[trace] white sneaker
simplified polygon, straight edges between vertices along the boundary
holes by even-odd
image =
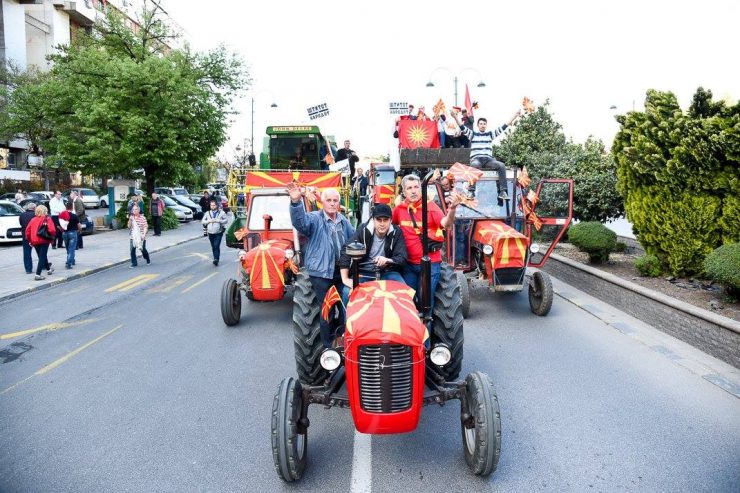
[[[47,271],[47,275],[49,275],[53,274],[55,270],[54,267],[52,267]]]
[[[45,277],[41,275],[35,275],[34,280],[38,281],[46,279],[45,278]]]

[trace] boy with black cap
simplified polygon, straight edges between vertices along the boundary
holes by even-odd
[[[360,283],[375,280],[392,280],[400,282],[405,282],[400,272],[407,262],[407,251],[402,231],[391,223],[392,210],[387,204],[376,204],[372,210],[371,219],[357,228],[354,235],[347,243],[358,242],[364,245],[367,253],[359,260]],[[341,254],[339,263],[342,280],[345,286],[343,299],[345,303],[353,282],[350,276],[350,267],[352,261],[345,251],[346,243]]]

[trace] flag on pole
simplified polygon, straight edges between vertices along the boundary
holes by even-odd
[[[332,307],[341,299],[336,287],[333,284],[327,292],[323,301],[321,313],[323,321],[329,322],[329,318]]]
[[[474,110],[472,101],[470,95],[468,86],[466,83],[465,90],[465,96],[464,107],[466,108],[467,112],[470,117],[474,117],[473,110]]]

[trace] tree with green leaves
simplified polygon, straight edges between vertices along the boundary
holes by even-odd
[[[111,8],[102,22],[94,27],[90,36],[81,36],[70,46],[62,47],[60,53],[52,57],[54,64],[46,93],[44,112],[54,130],[53,136],[47,144],[47,152],[63,162],[66,167],[102,177],[115,176],[146,179],[146,192],[152,192],[156,183],[171,184],[193,179],[195,166],[211,157],[225,140],[231,101],[250,82],[241,61],[223,47],[204,54],[193,53],[188,48],[172,49],[166,44],[175,38],[170,32],[156,3],[152,2],[154,6],[140,15],[138,31],[125,26],[123,16]]]
[[[494,146],[494,156],[509,166],[526,166],[535,184],[542,178],[572,178],[574,182],[574,218],[583,221],[605,221],[616,218],[623,214],[623,201],[616,188],[616,165],[600,140],[589,139],[583,144],[578,144],[566,139],[561,126],[548,111],[549,102],[546,102],[531,114],[523,117],[510,135],[499,145]]]
[[[639,240],[648,253],[655,255],[673,275],[701,273],[706,255],[722,244],[740,241],[740,103],[730,106],[721,101],[713,101],[711,92],[699,87],[688,110],[682,111],[674,94],[652,90],[647,92],[644,112],[633,112],[617,117],[621,127],[615,138],[613,151],[617,164],[618,186],[625,199],[627,213]]]

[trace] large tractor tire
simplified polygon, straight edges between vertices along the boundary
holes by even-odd
[[[493,384],[488,376],[481,372],[473,372],[466,377],[466,390],[467,412],[470,416],[469,423],[462,423],[462,437],[465,460],[473,473],[480,476],[487,476],[494,472],[499,460],[501,448],[501,425],[499,405]]]
[[[222,287],[221,298],[221,311],[222,317],[226,325],[233,326],[239,322],[241,314],[241,294],[236,281],[233,279],[227,279]]]
[[[549,312],[552,306],[553,298],[553,292],[552,283],[549,275],[542,271],[535,271],[529,286],[528,294],[530,307],[532,312],[539,316],[546,316]]]
[[[464,318],[467,319],[469,315],[470,303],[470,297],[469,284],[467,278],[462,271],[456,271],[456,277],[460,286],[461,292],[462,313]]]
[[[453,269],[449,265],[442,263],[439,281],[435,293],[435,300],[433,314],[432,346],[436,343],[445,343],[451,351],[451,358],[448,364],[438,369],[447,381],[457,380],[461,370],[463,357],[463,344],[464,340],[463,327],[462,299],[460,293],[460,285]]]
[[[293,307],[294,348],[297,372],[300,382],[306,385],[320,385],[328,376],[328,372],[320,366],[320,356],[324,348],[321,340],[319,319],[321,306],[321,301],[317,299],[309,278],[305,271],[299,271],[294,286]]]
[[[288,483],[300,479],[305,469],[307,461],[307,430],[300,433],[298,425],[302,408],[302,389],[301,384],[291,377],[287,377],[282,380],[273,402],[271,424],[271,441],[274,464],[279,477]]]

